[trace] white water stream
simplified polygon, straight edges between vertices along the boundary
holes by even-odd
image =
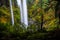
[[[14,18],[13,13],[12,4],[12,0],[10,0],[10,9],[11,13],[12,25],[14,25]]]
[[[25,24],[26,29],[28,26],[28,16],[27,12],[28,14],[27,9],[27,4],[26,0],[17,0],[18,5],[20,8],[20,13],[21,19],[21,23]]]

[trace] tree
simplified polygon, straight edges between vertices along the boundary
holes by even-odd
[[[60,0],[56,0],[57,2],[56,6],[55,7],[55,18],[58,18],[59,20],[59,25],[60,23]]]
[[[42,31],[43,23],[43,14],[42,10],[41,11],[42,15],[41,16],[41,29]],[[42,0],[41,1],[41,9],[42,9]]]
[[[49,4],[47,5],[49,5],[46,9],[45,7],[45,11],[48,11],[51,7],[53,10],[53,6],[56,6],[54,7],[55,9],[55,18],[58,18],[59,22],[60,25],[60,1],[58,0],[49,0]]]

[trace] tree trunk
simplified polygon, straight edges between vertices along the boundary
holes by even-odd
[[[57,5],[55,7],[55,18],[58,18],[59,20],[59,25],[60,23],[60,2],[58,1]]]

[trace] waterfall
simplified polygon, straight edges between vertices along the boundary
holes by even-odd
[[[19,4],[20,10],[21,22],[22,23],[24,23],[24,20],[23,17],[24,19],[23,14],[24,16],[23,11],[23,5],[21,1],[22,0],[18,1],[21,2]]]
[[[12,21],[12,25],[14,25],[14,19],[13,12],[12,5],[12,1],[10,0],[10,7],[11,15]]]
[[[17,0],[18,5],[20,8],[20,13],[21,19],[21,23],[26,24],[24,25],[27,29],[28,25],[28,18],[27,9],[27,5],[26,0]]]
[[[22,0],[23,2],[23,13],[24,19],[24,23],[27,29],[28,25],[28,19],[27,8],[27,4],[26,0]]]

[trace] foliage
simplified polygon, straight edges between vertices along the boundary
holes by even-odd
[[[60,29],[57,28],[57,29],[50,31],[33,31],[35,32],[30,31],[26,30],[28,31],[23,30],[25,31],[21,31],[22,28],[20,27],[14,27],[17,25],[13,26],[12,26],[8,24],[4,24],[0,23],[1,27],[0,25],[0,32],[1,36],[0,34],[0,39],[3,38],[4,38],[4,40],[8,38],[8,40],[18,40],[16,39],[23,40],[52,40],[52,38],[55,39],[59,38],[59,35],[57,34],[60,34],[60,31],[59,33]],[[3,25],[3,26],[2,27],[2,25]]]
[[[16,7],[13,5],[13,11],[14,11],[14,21],[15,21],[15,25],[13,26],[11,25],[11,14],[10,14],[10,10],[9,7],[3,6],[0,7],[0,33],[1,35],[0,36],[1,38],[4,38],[6,39],[9,38],[10,39],[11,38],[11,40],[15,40],[16,39],[16,40],[25,40],[26,39],[26,40],[39,40],[40,39],[40,40],[52,40],[52,38],[56,38],[56,36],[59,37],[57,36],[59,34],[59,31],[60,31],[60,25],[58,24],[59,21],[58,18],[55,18],[55,8],[54,8],[55,7],[55,4],[54,1],[52,3],[54,7],[51,7],[49,8],[49,5],[51,5],[51,3],[49,4],[49,2],[46,0],[46,1],[43,1],[42,7],[43,6],[43,8],[41,8],[41,1],[40,0],[27,0],[27,2],[28,3],[27,6],[28,6],[28,20],[29,20],[29,25],[27,29],[24,28],[24,26],[21,26],[21,23],[20,23],[20,12],[18,7]],[[41,28],[41,17],[43,15],[43,30],[40,29]],[[48,10],[48,8],[50,9]],[[12,39],[15,38],[15,39]],[[13,1],[14,2],[14,0]],[[47,2],[45,3],[45,2]],[[13,3],[13,4],[15,4]],[[47,4],[45,5],[45,4]],[[49,4],[49,5],[48,4]],[[46,10],[47,10],[47,11]]]

